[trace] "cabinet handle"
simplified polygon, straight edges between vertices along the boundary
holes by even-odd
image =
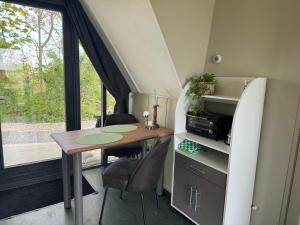
[[[204,169],[200,169],[194,166],[195,165],[190,165],[190,168],[199,172],[202,174],[206,174],[205,170]]]
[[[192,195],[193,191],[193,187],[191,185],[190,189],[190,193],[189,202],[190,209],[192,206],[192,197],[193,193]]]
[[[198,191],[196,188],[195,193],[195,207],[194,208],[195,212],[197,212],[197,208],[200,207],[200,203],[198,206],[198,195],[201,195],[201,192],[198,193]]]

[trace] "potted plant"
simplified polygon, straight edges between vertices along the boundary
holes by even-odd
[[[216,83],[215,76],[214,74],[205,73],[205,74],[199,76],[195,76],[193,77],[189,80],[190,84],[190,86],[188,90],[187,91],[186,96],[190,97],[192,101],[191,100],[190,112],[195,115],[199,113],[203,109],[203,105],[200,101],[201,97],[204,95],[213,95],[215,91],[215,87]]]

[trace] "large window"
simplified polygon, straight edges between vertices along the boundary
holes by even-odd
[[[66,117],[73,119],[68,121],[68,129],[78,129],[78,113],[76,109],[79,100],[74,97],[79,90],[76,90],[77,84],[73,85],[72,80],[76,80],[78,75],[72,71],[77,66],[77,61],[69,57],[64,59],[63,52],[68,56],[74,52],[75,42],[66,42],[63,47],[63,35],[67,35],[68,40],[70,34],[75,34],[71,26],[64,16],[64,21],[61,13],[57,11],[26,6],[0,1],[0,120],[2,140],[2,147],[4,166],[9,167],[61,158],[61,149],[50,137],[50,133],[66,131]],[[108,115],[114,112],[115,101],[109,92],[105,92],[106,99],[102,102],[103,96],[102,83],[87,55],[80,44],[79,49],[80,83],[81,129],[95,127],[97,120],[101,121],[103,107]],[[100,163],[100,150],[95,150],[83,154],[83,162],[85,166],[94,165]],[[74,68],[67,66],[64,70],[64,60]],[[66,110],[65,105],[65,96],[67,96],[68,105]],[[61,25],[65,22],[64,31]],[[65,81],[65,74],[68,79]]]
[[[102,113],[102,96],[101,97],[102,89],[102,84],[98,74],[97,73],[81,45],[80,44],[79,52],[80,74],[80,90],[81,112],[81,129],[94,128],[98,122],[99,125],[101,119]],[[93,166],[101,163],[101,149],[85,152],[82,154],[82,158],[83,166],[86,167]],[[115,100],[107,90],[106,95],[106,114],[108,115],[112,113],[115,105]]]
[[[0,99],[0,113],[4,162],[5,167],[9,167],[24,164],[53,159],[61,157],[61,150],[50,137],[50,133],[65,130],[64,78],[63,47],[62,16],[60,12],[37,8],[22,6],[15,4],[0,1]]]
[[[80,43],[79,53],[80,73],[80,91],[81,113],[81,128],[84,129],[96,126],[97,118],[101,116],[101,105],[102,107],[101,98],[101,90],[102,86],[101,81],[98,75],[88,57]]]

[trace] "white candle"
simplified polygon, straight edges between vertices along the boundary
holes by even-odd
[[[155,105],[158,105],[158,98],[156,89],[154,89],[154,95]]]

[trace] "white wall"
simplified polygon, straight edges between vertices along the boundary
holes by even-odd
[[[268,83],[258,163],[254,201],[258,208],[252,215],[252,225],[279,224],[280,216],[287,173],[295,126],[296,114],[300,91],[300,59],[299,55],[300,49],[300,2],[295,0],[216,0],[211,36],[209,45],[205,70],[219,75],[240,76],[262,75],[269,78]],[[216,66],[210,62],[210,57],[216,53],[220,53],[223,57],[223,62]]]
[[[178,74],[181,84],[185,83],[186,79],[194,75],[203,73],[205,64],[208,45],[213,14],[215,0],[190,0],[186,1],[180,0],[150,0],[163,34]]]
[[[174,121],[175,111],[177,99],[160,97],[158,100],[159,107],[158,110],[158,124],[162,127],[166,127],[174,129]],[[140,122],[144,121],[142,115],[143,111],[147,110],[151,112],[150,118],[152,118],[153,114],[154,97],[149,95],[141,94],[134,94],[133,99],[134,99],[133,110],[133,114],[137,117]],[[164,188],[171,192],[172,170],[173,152],[173,147],[171,143],[167,156],[165,164],[164,175]]]

